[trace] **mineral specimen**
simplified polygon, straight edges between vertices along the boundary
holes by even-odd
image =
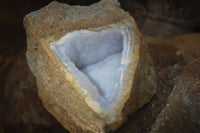
[[[93,4],[89,6],[71,6],[56,2],[52,2],[47,6],[39,10],[26,15],[24,19],[24,25],[27,35],[27,42],[28,46],[26,55],[28,64],[36,79],[39,95],[46,109],[67,129],[71,132],[108,132],[116,130],[127,118],[129,115],[149,101],[155,92],[156,84],[154,71],[151,59],[147,51],[147,48],[133,18],[126,12],[121,9],[118,2],[110,0],[103,0],[98,3]]]

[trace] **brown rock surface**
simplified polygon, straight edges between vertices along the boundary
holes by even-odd
[[[47,6],[37,11],[31,13],[26,16],[24,20],[24,25],[26,30],[28,47],[26,52],[28,64],[35,77],[36,77],[39,95],[46,109],[67,129],[71,132],[107,132],[116,130],[127,118],[131,114],[150,100],[155,91],[156,85],[155,74],[151,59],[147,52],[147,48],[135,23],[134,19],[126,12],[119,8],[118,4],[112,1],[102,1],[87,7],[83,6],[70,6],[66,4],[62,4],[57,2],[52,2]],[[120,96],[115,101],[114,105],[109,105],[105,108],[102,107],[101,102],[93,100],[92,98],[99,98],[100,93],[91,93],[82,86],[72,73],[71,69],[66,69],[59,59],[51,49],[51,42],[57,41],[66,34],[74,31],[87,30],[98,32],[100,30],[102,32],[108,28],[118,28],[123,26],[128,28],[122,31],[130,30],[126,34],[130,43],[125,44],[130,51],[127,55],[126,59],[130,59],[130,63],[126,66],[128,68],[120,67],[124,72],[122,78],[119,82],[123,82],[123,88]],[[109,106],[113,107],[109,110],[106,110]],[[132,36],[129,38],[127,34]]]
[[[121,128],[116,131],[118,133],[125,133],[123,132],[132,133],[138,132],[149,133],[153,128],[153,132],[159,132],[162,128],[169,132],[178,132],[189,133],[192,131],[196,132],[200,131],[198,120],[199,121],[198,113],[196,116],[196,111],[198,111],[199,96],[196,95],[199,93],[197,80],[199,79],[198,74],[195,74],[199,70],[197,58],[194,56],[194,62],[190,65],[185,61],[184,56],[194,55],[192,51],[186,55],[177,54],[178,49],[174,46],[178,45],[181,46],[184,44],[173,44],[173,38],[163,39],[151,37],[145,37],[146,42],[148,43],[150,54],[155,65],[157,78],[158,78],[158,85],[157,92],[149,103],[135,112]],[[7,81],[3,87],[0,94],[4,95],[4,93],[9,94],[9,97],[1,97],[1,107],[0,111],[1,115],[1,129],[5,132],[57,132],[61,133],[66,132],[59,124],[43,107],[37,95],[37,89],[34,81],[31,73],[28,69],[25,58],[24,50],[21,54],[11,55],[4,55],[4,60],[0,68],[1,74],[5,73],[5,81]],[[200,34],[189,34],[188,36],[184,34],[185,42],[188,42],[187,39],[194,40],[191,38],[200,38]],[[19,85],[20,81],[26,84],[29,95],[20,89]],[[35,111],[35,114],[39,114],[39,117],[34,117],[38,115],[32,115],[33,112],[28,111],[27,104],[31,104]],[[187,96],[192,103],[188,105],[183,102],[182,99],[177,99],[178,97],[187,98]],[[17,112],[13,107],[22,103],[24,101],[28,101],[16,109],[23,113]],[[179,87],[183,85],[191,85],[191,92],[186,86],[182,89]],[[19,97],[18,94],[23,94],[20,101],[19,99],[16,103],[15,97]],[[196,44],[195,48],[199,48],[199,41],[189,43]],[[172,109],[177,103],[181,103],[180,105]],[[12,117],[5,117],[9,114],[12,114]],[[189,93],[180,93],[182,91],[185,91]],[[176,83],[178,87],[173,88]],[[36,125],[31,121],[35,120]],[[177,79],[181,74],[181,79]],[[23,78],[19,75],[24,75],[24,78]],[[25,75],[29,75],[27,79]],[[26,118],[26,122],[22,120]],[[177,120],[175,124],[173,120]],[[163,124],[159,124],[160,120]],[[9,65],[11,67],[4,67]],[[188,78],[190,80],[183,80]],[[15,74],[13,76],[13,70]],[[196,79],[193,78],[196,75]],[[186,97],[182,95],[186,94]],[[177,96],[174,99],[173,96]],[[42,119],[44,122],[40,122]],[[176,127],[172,126],[176,124]],[[175,102],[173,105],[172,101]],[[184,115],[187,117],[182,117]],[[188,64],[186,68],[186,64]],[[7,86],[5,90],[5,86]],[[179,119],[172,119],[177,118]]]
[[[200,46],[199,44],[200,40],[200,36],[197,34],[189,34],[187,35],[183,35],[174,37],[171,42],[177,48],[176,55],[181,56],[183,56],[184,60],[185,60],[186,66],[183,67],[183,72],[178,79],[178,80],[168,98],[166,106],[163,108],[161,112],[156,119],[156,120],[152,126],[152,133],[157,133],[161,132],[165,133],[170,132],[188,132],[198,133],[200,130],[200,122],[199,124],[200,116],[200,68],[200,51],[199,53]]]
[[[190,49],[190,44],[197,44],[191,50],[191,52],[183,55],[173,42],[172,38],[169,39],[157,38],[161,36],[172,36],[182,33],[199,32],[199,0],[190,1],[186,0],[164,1],[156,0],[147,2],[143,0],[119,0],[124,10],[128,10],[136,20],[143,35],[152,35],[153,37],[146,39],[149,47],[150,53],[156,68],[156,74],[158,78],[158,91],[150,102],[139,110],[116,132],[121,133],[128,132],[132,133],[141,132],[146,133],[151,131],[151,127],[157,118],[158,115],[165,106],[168,100],[168,96],[171,92],[177,82],[177,79],[184,68],[186,64],[197,57],[193,57],[193,51],[199,51],[199,41],[193,43],[192,40],[196,40],[200,35],[188,34],[184,35],[184,42],[191,40],[187,47],[183,48],[186,50]],[[43,1],[39,0],[32,1],[30,0],[21,0],[19,1],[12,1],[12,5],[9,1],[2,1],[0,5],[1,8],[0,13],[1,40],[0,45],[0,132],[31,133],[36,132],[41,133],[48,132],[55,132],[62,133],[67,132],[43,107],[37,95],[37,89],[34,80],[28,82],[27,79],[32,79],[34,78],[21,78],[24,77],[30,77],[28,76],[19,76],[22,75],[32,75],[27,66],[25,58],[25,51],[20,50],[25,46],[25,35],[22,23],[22,18],[29,12],[40,8],[50,2],[50,0]],[[189,133],[193,131],[196,132],[200,132],[199,123],[189,121],[191,120],[187,115],[186,119],[181,118],[175,123],[163,119],[165,132],[168,126],[171,132],[179,132],[188,133],[188,130],[192,129]],[[82,4],[86,5],[87,1],[91,3],[95,1],[91,0],[63,0],[63,2],[69,1],[72,4]],[[20,89],[20,83],[26,84],[29,95]],[[184,107],[185,105],[181,107],[184,109],[185,114],[190,114],[189,110]],[[20,100],[16,100],[17,94],[23,94]],[[22,103],[23,100],[23,106],[18,106],[17,110],[12,108]],[[195,94],[189,93],[190,97],[194,97],[196,99]],[[29,104],[33,107],[28,109],[26,104]],[[179,128],[174,129],[172,124],[174,124]],[[155,131],[160,131],[161,126],[158,127]],[[43,122],[40,123],[41,120],[48,122],[48,125]],[[188,108],[191,108],[195,104],[191,104]],[[183,43],[179,43],[180,46],[185,45]],[[193,58],[184,58],[187,56],[192,57]],[[188,123],[181,123],[182,120]],[[176,114],[173,109],[172,114]],[[12,113],[12,117],[6,117],[10,115]],[[7,97],[3,96],[6,92]],[[34,113],[40,115],[32,115]],[[22,120],[26,118],[26,122]],[[174,107],[171,104],[170,107]],[[191,122],[193,124],[187,124]]]
[[[184,132],[188,133],[190,132],[194,133],[198,133],[200,129],[200,76],[200,61],[199,59],[197,60],[193,60],[191,61],[184,67],[183,72],[179,78],[177,83],[174,87],[168,98],[166,106],[163,108],[161,112],[157,117],[153,125],[152,124],[152,129],[151,133],[169,133]]]

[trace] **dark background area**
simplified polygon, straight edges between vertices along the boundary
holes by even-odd
[[[136,21],[141,31],[144,35],[165,36],[173,35],[182,33],[195,32],[200,32],[200,4],[199,0],[168,0],[164,1],[156,0],[148,0],[150,1],[142,0],[119,0],[121,6],[124,10],[129,11]],[[26,38],[23,26],[23,17],[28,13],[32,11],[37,10],[43,7],[53,0],[12,0],[14,1],[1,0],[0,9],[0,25],[1,33],[0,52],[3,52],[11,46],[15,46],[19,49],[24,46]],[[93,3],[100,1],[98,0],[57,0],[60,2],[67,3],[71,5],[89,5]]]
[[[42,104],[37,95],[37,91],[33,76],[27,66],[24,55],[26,48],[26,35],[23,26],[23,18],[26,14],[43,7],[53,0],[15,0],[11,1],[5,0],[1,0],[0,5],[0,50],[0,133],[9,132],[68,132],[43,108]],[[148,0],[150,1],[142,0],[119,0],[122,8],[130,13],[135,19],[141,32],[145,36],[150,36],[158,38],[166,38],[181,34],[192,33],[200,33],[200,0]],[[162,89],[159,90],[150,105],[146,105],[135,113],[137,114],[133,116],[129,119],[136,119],[137,125],[141,125],[141,129],[136,130],[134,132],[148,132],[151,125],[164,106],[169,95],[175,83],[171,83],[171,79],[175,80],[181,68],[171,67],[175,64],[179,64],[179,66],[184,66],[186,63],[181,56],[177,57],[175,56],[176,49],[169,45],[150,45],[150,53],[155,63],[158,77],[160,77],[160,87],[166,89],[164,94]],[[89,5],[100,0],[57,0],[60,2],[67,3],[71,5]],[[130,124],[126,124],[117,132],[121,132],[125,129],[129,129],[129,132],[133,132]],[[150,119],[147,123],[143,124],[139,118]],[[154,103],[158,106],[154,107],[155,111],[149,109]],[[173,78],[166,80],[166,77],[171,75]],[[155,56],[157,51],[161,57]],[[142,114],[146,114],[138,118],[136,116]],[[148,113],[144,110],[150,110],[151,115]],[[171,73],[171,69],[176,72]],[[197,127],[200,125],[194,125]],[[138,128],[133,126],[136,129]]]

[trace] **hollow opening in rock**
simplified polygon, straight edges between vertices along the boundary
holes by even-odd
[[[87,75],[90,80],[98,89],[100,94],[106,99],[108,99],[112,91],[115,87],[115,83],[119,81],[120,73],[119,69],[120,65],[121,53],[122,49],[123,37],[120,32],[114,31],[105,31],[102,33],[94,32],[90,32],[83,34],[79,35],[79,39],[73,38],[71,38],[71,42],[68,48],[67,50],[66,48],[66,53],[75,64],[81,71]]]
[[[113,29],[109,29],[98,31],[90,31],[86,30],[76,31],[69,33],[63,37],[59,40],[51,44],[51,48],[54,52],[59,58],[61,62],[66,68],[79,82],[90,95],[99,102],[108,107],[112,103],[113,99],[117,98],[121,92],[123,88],[122,82],[123,78],[123,72],[126,67],[128,59],[128,54],[130,54],[130,50],[128,42],[131,43],[127,35],[127,28],[123,28]]]

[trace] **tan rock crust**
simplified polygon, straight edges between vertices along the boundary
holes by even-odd
[[[25,16],[24,21],[24,25],[27,35],[27,42],[28,46],[26,55],[28,64],[36,79],[37,83],[39,96],[41,99],[45,107],[63,126],[65,128],[71,132],[108,132],[116,130],[127,118],[129,115],[149,101],[155,92],[156,85],[155,74],[150,56],[148,55],[146,44],[145,44],[133,18],[128,13],[123,11],[116,2],[104,0],[89,6],[70,6],[66,4],[62,4],[57,2],[52,2],[47,6],[37,11],[35,11]],[[133,46],[130,57],[131,61],[126,71],[124,84],[124,89],[121,97],[117,101],[114,107],[113,112],[116,118],[116,121],[111,121],[109,117],[99,106],[92,102],[89,94],[84,95],[80,85],[78,84],[76,80],[66,68],[61,63],[59,59],[54,52],[50,49],[51,42],[55,42],[68,33],[75,31],[78,31],[86,29],[92,31],[97,31],[109,28],[121,27],[120,26],[128,25],[133,39],[132,44]],[[90,103],[88,103],[86,99],[89,99]]]

